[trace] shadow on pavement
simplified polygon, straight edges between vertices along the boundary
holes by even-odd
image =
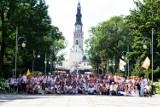
[[[5,103],[3,102],[8,102],[16,100],[23,100],[28,99],[26,100],[30,99],[34,99],[47,98],[50,96],[48,95],[49,96],[43,95],[29,95],[15,94],[0,94],[0,104]]]

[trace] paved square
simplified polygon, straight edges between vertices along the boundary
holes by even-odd
[[[0,95],[0,107],[160,107],[160,95],[156,95],[152,97],[136,97],[112,96],[93,95]]]

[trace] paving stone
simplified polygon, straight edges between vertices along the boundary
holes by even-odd
[[[156,95],[152,97],[133,97],[115,96],[108,96],[90,95],[0,95],[0,107],[160,107],[160,103],[159,98],[160,100],[160,95]]]

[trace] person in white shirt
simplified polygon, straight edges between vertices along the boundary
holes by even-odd
[[[133,87],[134,86],[131,86],[129,92],[130,92],[130,96],[135,96],[135,91]]]
[[[68,87],[69,94],[72,94],[72,86],[71,83]]]
[[[37,78],[37,82],[42,82],[42,78],[41,74],[38,74]]]
[[[38,83],[38,80],[36,75],[35,73],[32,79],[32,81],[31,79],[33,86],[37,81]]]
[[[117,88],[118,88],[113,81],[110,86],[110,95],[113,96],[111,95],[116,95],[117,93]]]
[[[13,75],[10,79],[10,93],[13,93],[14,91],[14,85],[15,79]]]
[[[144,93],[147,94],[151,94],[151,90],[152,88],[150,84],[151,83],[147,83],[144,88]]]
[[[149,82],[147,77],[145,75],[143,81],[144,83],[144,85],[145,87],[148,83]]]
[[[23,74],[22,79],[22,83],[26,83],[27,82],[27,78],[26,74]]]
[[[89,85],[88,92],[89,93],[87,94],[94,95],[95,89],[92,85]]]
[[[85,94],[88,94],[89,83],[87,82],[83,84],[84,90],[85,90]]]
[[[76,85],[73,85],[72,88],[72,94],[78,94],[78,89]]]
[[[42,90],[46,90],[45,89],[47,85],[47,77],[45,73],[43,77],[42,75]]]
[[[47,86],[51,86],[51,82],[52,76],[51,78],[51,73],[49,73],[47,77]]]
[[[130,87],[130,96],[135,97],[139,97],[139,91],[137,86],[134,86],[134,88],[132,87]]]
[[[52,77],[50,80],[50,84],[51,86],[55,84],[55,77]]]
[[[135,97],[139,97],[139,91],[137,86],[135,86]]]
[[[126,80],[126,83],[129,83],[131,81],[129,75]]]
[[[26,93],[26,89],[27,77],[25,73],[24,73],[22,77],[22,93]]]

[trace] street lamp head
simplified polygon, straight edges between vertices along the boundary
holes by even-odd
[[[48,61],[44,61],[45,65],[47,62]]]
[[[22,44],[23,49],[25,46],[26,48],[26,43],[24,41]]]
[[[121,54],[122,59],[125,59],[125,57],[127,53],[126,51],[122,51]]]
[[[40,55],[38,53],[37,58],[40,58]]]
[[[143,49],[147,49],[147,45],[144,44],[143,47]]]
[[[50,64],[51,64],[50,60],[49,63]]]
[[[125,59],[124,55],[123,54],[122,59]]]

